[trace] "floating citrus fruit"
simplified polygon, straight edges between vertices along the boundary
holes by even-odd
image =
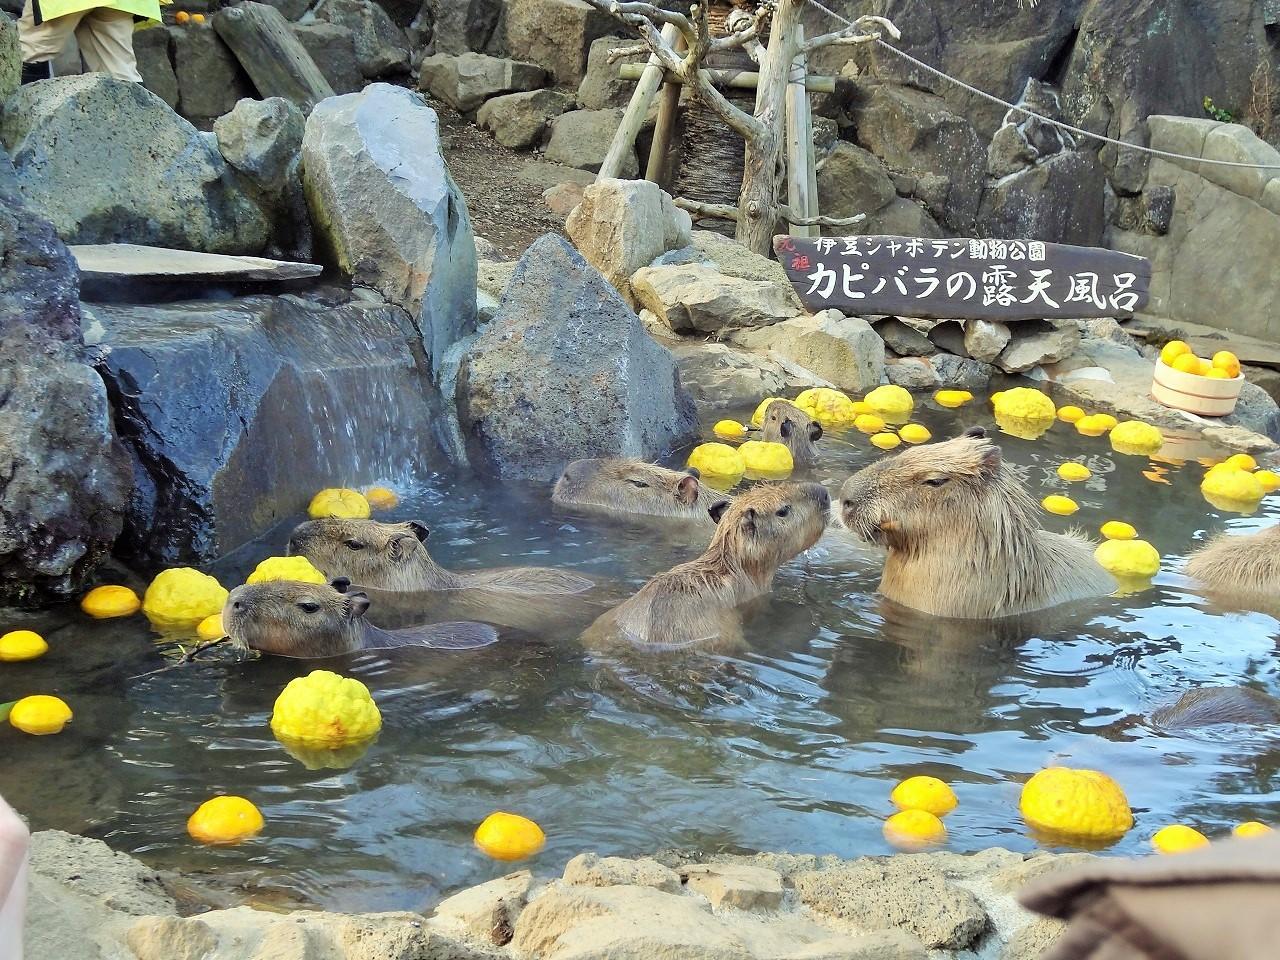
[[[1247,471],[1253,471],[1257,469],[1257,463],[1255,458],[1248,454],[1240,453],[1229,456],[1224,462],[1226,466],[1236,469]]]
[[[1069,481],[1082,481],[1088,479],[1092,476],[1091,470],[1083,464],[1076,462],[1067,462],[1060,465],[1057,470],[1057,474],[1061,479]]]
[[[188,820],[187,825],[188,832],[193,839],[206,844],[236,844],[257,835],[264,826],[263,817],[255,805],[241,796],[216,796],[201,804]]]
[[[1065,496],[1057,494],[1052,494],[1045,497],[1042,501],[1043,508],[1051,513],[1062,516],[1069,516],[1075,513],[1079,508],[1078,504],[1073,500]]]
[[[704,479],[716,486],[716,481],[726,488],[734,485],[741,479],[746,470],[746,466],[739,449],[720,443],[702,443],[691,451],[687,461],[687,466],[698,470]]]
[[[1084,410],[1078,406],[1068,405],[1058,409],[1057,414],[1058,419],[1065,422],[1074,424],[1086,415]]]
[[[1192,354],[1192,350],[1189,344],[1180,340],[1171,340],[1162,348],[1160,356],[1162,361],[1167,365],[1172,366],[1175,360],[1179,357]]]
[[[198,24],[203,24],[206,19],[204,14],[199,13],[191,14],[191,22]]]
[[[328,488],[318,492],[312,499],[308,508],[309,516],[314,519],[325,518],[338,518],[361,519],[370,517],[371,509],[368,500],[358,491],[347,488]]]
[[[763,426],[763,418],[768,407],[773,401],[782,398],[772,397],[765,397],[758,405],[751,418],[751,424],[757,428]]]
[[[947,783],[935,777],[921,775],[909,778],[899,783],[891,792],[890,799],[900,810],[923,810],[940,818],[955,808],[958,803],[955,793]]]
[[[733,439],[740,438],[746,434],[747,430],[740,422],[728,419],[717,421],[713,427],[713,431],[717,436],[727,439]]]
[[[1117,578],[1138,579],[1153,577],[1159,570],[1161,558],[1156,548],[1145,540],[1133,539],[1108,539],[1099,545],[1095,550],[1094,556],[1097,563]]]
[[[327,579],[305,556],[289,556],[287,557],[269,557],[260,562],[245,581],[250,584],[274,581],[295,581],[318,584],[328,583]]]
[[[853,401],[845,394],[837,390],[822,387],[807,389],[797,396],[794,404],[819,422],[823,427],[839,427],[851,425],[857,415],[854,410]]]
[[[129,616],[135,613],[141,608],[142,604],[136,593],[128,587],[117,585],[103,585],[90,590],[81,600],[81,610],[96,619],[104,619]]]
[[[868,413],[857,416],[854,421],[855,428],[861,432],[870,435],[881,432],[885,429],[885,421],[879,416],[873,413]]]
[[[23,732],[38,736],[58,734],[74,716],[68,705],[58,697],[47,695],[31,695],[23,698],[14,703],[9,714],[9,723]]]
[[[48,651],[48,644],[38,633],[28,630],[14,630],[0,636],[0,661],[9,662],[18,662],[36,659]]]
[[[934,395],[935,402],[944,407],[949,408],[958,408],[973,400],[973,395],[970,391],[964,390],[939,390]]]
[[[920,424],[912,423],[908,423],[898,429],[898,435],[905,442],[911,444],[919,444],[927,442],[931,439],[932,435],[926,427]]]
[[[1056,409],[1051,399],[1041,391],[1024,387],[1018,387],[995,394],[992,398],[994,409],[999,414],[1026,420],[1053,420],[1056,416]]]
[[[1020,809],[1025,820],[1032,828],[1063,837],[1102,841],[1118,839],[1133,826],[1133,818],[1125,793],[1114,780],[1099,771],[1061,767],[1049,767],[1035,774],[1023,787],[1020,799]]]
[[[1223,373],[1228,378],[1233,379],[1241,373],[1241,364],[1236,355],[1229,351],[1218,351],[1211,359],[1212,366]]]
[[[1173,854],[1186,852],[1207,846],[1210,842],[1203,834],[1191,827],[1179,823],[1161,828],[1151,839],[1152,846],[1160,854]]]
[[[876,413],[893,417],[902,417],[910,413],[914,405],[914,401],[911,395],[907,390],[900,386],[890,384],[877,387],[868,393],[864,399]]]
[[[342,677],[330,671],[316,670],[307,675],[290,680],[275,702],[270,723],[272,731],[279,739],[317,747],[337,748],[371,739],[381,729],[381,715],[366,686],[357,679]]]
[[[790,449],[782,443],[752,440],[743,443],[739,451],[747,473],[768,478],[780,478],[789,475],[794,468],[794,461]]]
[[[142,610],[156,628],[193,627],[206,618],[221,611],[227,599],[228,591],[213,577],[191,568],[182,567],[165,570],[156,576],[145,593]]]
[[[1078,433],[1087,436],[1095,437],[1102,436],[1116,424],[1115,419],[1104,414],[1093,414],[1084,417],[1076,421],[1074,425]]]
[[[855,417],[875,413],[870,404],[863,400],[857,400],[852,402],[851,407],[852,412]]]
[[[1137,531],[1132,525],[1126,522],[1115,520],[1105,522],[1101,527],[1100,531],[1103,537],[1108,540],[1118,540],[1123,541],[1132,540],[1137,537]]]
[[[1266,494],[1263,486],[1253,474],[1248,471],[1232,467],[1229,462],[1212,468],[1207,472],[1202,480],[1201,489],[1206,496],[1211,496],[1234,503],[1257,503]]]
[[[374,486],[364,489],[363,495],[372,509],[383,510],[389,510],[395,508],[399,502],[399,496],[389,488],[381,486]]]
[[[916,850],[946,842],[947,832],[945,826],[937,816],[924,810],[908,809],[890,816],[885,822],[882,829],[885,839],[896,848],[904,850]]]
[[[544,832],[534,821],[519,815],[499,811],[489,815],[478,827],[474,835],[474,843],[483,852],[494,859],[502,861],[517,861],[534,855],[542,849],[546,840]]]
[[[1148,455],[1158,452],[1163,445],[1164,439],[1160,430],[1154,426],[1140,421],[1132,420],[1119,423],[1110,431],[1109,438],[1113,450],[1125,454]]]
[[[1031,440],[1038,439],[1050,430],[1055,422],[1054,416],[1031,418],[1026,418],[1010,415],[997,409],[993,415],[1002,432],[1022,439]]]
[[[890,450],[899,446],[902,442],[900,438],[894,433],[883,432],[875,434],[870,437],[870,442],[875,446],[883,450]]]
[[[1280,489],[1280,475],[1270,470],[1263,469],[1255,472],[1253,476],[1265,493],[1270,493]]]
[[[197,625],[196,632],[199,638],[206,641],[218,639],[225,636],[221,613],[211,615],[203,620]]]
[[[1268,825],[1255,821],[1247,821],[1236,825],[1232,831],[1234,836],[1248,838],[1257,837],[1272,833],[1273,829]]]

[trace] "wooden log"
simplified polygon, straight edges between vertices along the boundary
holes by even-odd
[[[645,179],[656,183],[665,189],[669,184],[668,164],[681,91],[679,84],[666,81],[661,89],[659,105],[652,142],[645,172]],[[687,46],[682,35],[677,37],[675,48],[677,52],[683,51]]]
[[[718,69],[703,69],[702,73],[707,74],[716,86],[737,89],[755,89],[759,81],[759,73],[754,71],[741,71]],[[835,93],[836,78],[832,76],[805,76],[804,88],[811,93]],[[619,75],[621,79],[634,81],[640,79],[647,65],[635,64],[620,64]],[[669,83],[681,83],[678,79],[669,76],[664,79]]]
[[[291,101],[306,115],[321,100],[334,96],[334,92],[314,61],[292,31],[287,20],[274,7],[247,0],[219,12],[211,19],[216,32],[231,50],[263,98],[279,96]]]
[[[811,192],[811,182],[817,182],[812,168],[813,157],[812,146],[813,134],[809,98],[804,86],[804,79],[807,74],[807,58],[802,49],[793,61],[786,88],[786,133],[788,206],[797,217],[812,218],[818,214],[816,193]],[[792,220],[791,235],[808,238],[821,236],[821,228],[815,225],[803,225]],[[801,49],[804,42],[804,27],[800,24],[796,28],[796,47]]]
[[[650,105],[663,79],[663,71],[656,55],[651,55],[643,70],[604,160],[597,175],[597,180],[616,178],[621,170],[628,151],[634,151],[635,141],[644,122]],[[675,25],[669,24],[662,28],[662,38],[667,46],[672,46],[679,34]]]

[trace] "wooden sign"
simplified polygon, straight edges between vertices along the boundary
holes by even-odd
[[[774,238],[775,252],[804,304],[813,312],[833,308],[847,315],[886,314],[919,318],[1011,320],[1054,318],[1127,317],[1147,304],[1151,273],[1150,263],[1146,258],[1104,249],[1022,240],[934,239],[888,236],[864,236],[810,239],[781,235]]]

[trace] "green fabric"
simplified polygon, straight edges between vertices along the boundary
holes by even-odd
[[[161,17],[159,0],[40,0],[39,7],[42,20],[47,21],[71,14],[101,7],[110,8],[126,12],[145,19],[159,21]]]

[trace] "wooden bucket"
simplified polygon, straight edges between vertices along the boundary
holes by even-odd
[[[1178,371],[1157,358],[1151,391],[1152,398],[1166,406],[1202,416],[1220,417],[1228,415],[1234,410],[1245,382],[1242,374],[1233,379],[1217,379]]]

